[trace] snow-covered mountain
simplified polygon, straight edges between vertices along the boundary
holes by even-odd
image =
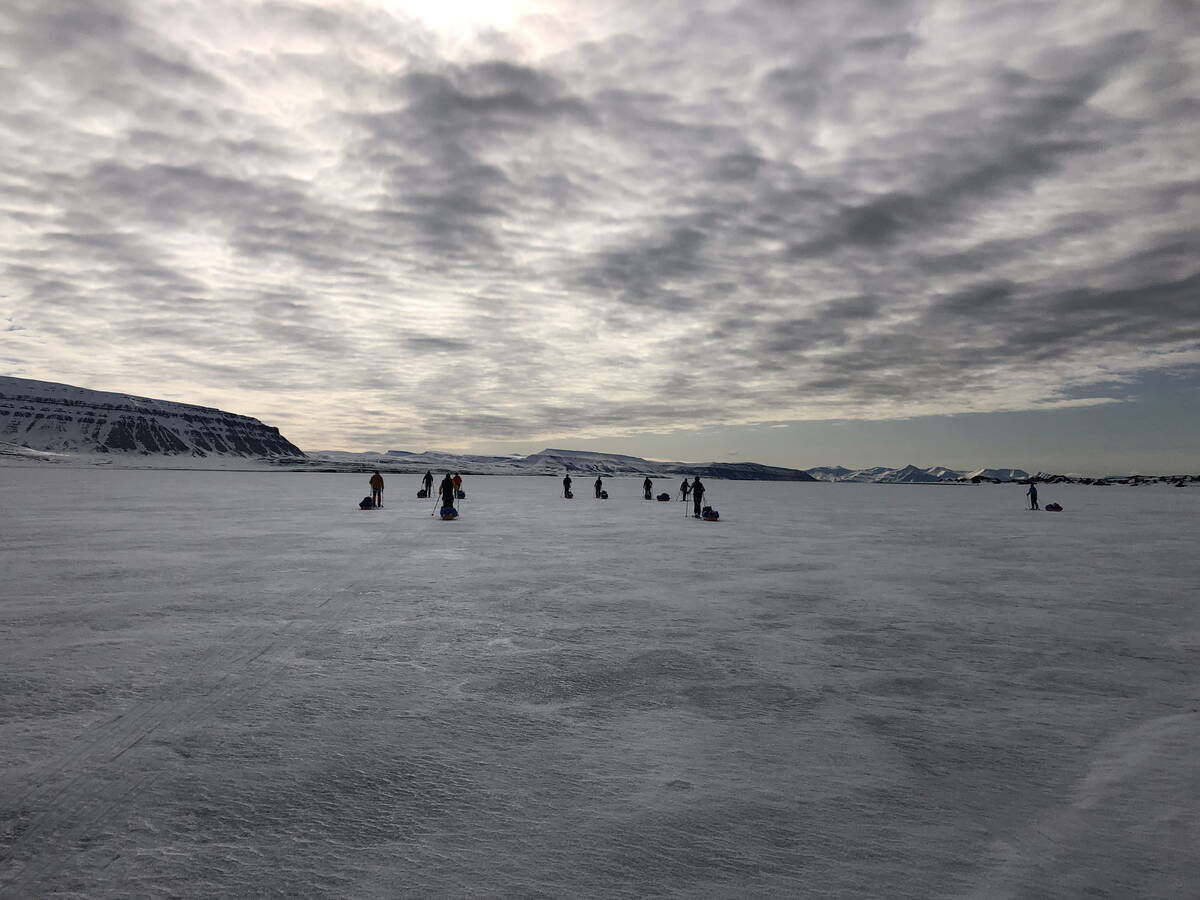
[[[277,459],[274,464],[308,471],[355,472],[376,470],[395,473],[458,472],[462,474],[561,475],[566,472],[586,478],[601,476],[649,476],[659,478],[680,478],[697,474],[705,478],[740,480],[831,482],[877,484],[953,484],[996,483],[1035,480],[1044,482],[1094,484],[1168,482],[1182,484],[1197,480],[1197,476],[1132,476],[1121,479],[1098,479],[1042,473],[1032,475],[1019,468],[982,468],[971,471],[940,466],[921,468],[914,465],[852,469],[840,466],[822,466],[804,470],[768,466],[755,463],[716,462],[700,463],[654,461],[628,455],[588,451],[546,449],[527,456],[462,455],[436,451],[413,452],[398,450],[379,452],[308,451],[306,459]]]
[[[883,467],[873,467],[853,470],[840,466],[826,466],[807,469],[808,473],[818,480],[836,482],[914,484],[954,482],[963,476],[963,472],[942,466],[934,466],[927,468],[920,468],[914,465],[907,465],[899,468]]]
[[[155,456],[201,458],[264,458],[303,457],[303,452],[282,436],[278,430],[253,418],[216,409],[111,392],[97,391],[63,384],[0,376],[0,444],[7,445],[4,455],[47,460],[47,454],[99,454],[140,457]]]
[[[845,480],[849,476],[854,474],[855,470],[850,469],[840,466],[823,466],[811,468],[806,470],[810,476],[819,481],[826,481],[833,482]]]
[[[455,471],[465,474],[497,474],[560,475],[566,472],[578,475],[675,477],[694,476],[735,480],[814,481],[813,477],[802,470],[739,462],[717,462],[695,463],[653,461],[628,455],[556,449],[546,449],[528,456],[495,456],[457,455],[431,451],[416,453],[401,451],[354,453],[339,451],[309,451],[307,461],[281,461],[286,465],[314,469],[327,468],[336,471],[361,471],[371,469],[401,473],[432,471]]]
[[[962,475],[962,479],[969,480],[977,479],[995,481],[1017,481],[1027,479],[1031,477],[1025,470],[1008,468],[981,468]]]

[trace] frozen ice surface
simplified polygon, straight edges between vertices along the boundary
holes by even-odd
[[[467,477],[461,519],[444,523],[416,496],[417,476],[389,476],[385,510],[359,512],[363,475],[0,468],[0,895],[7,897],[459,897],[1180,898],[1200,896],[1197,552],[1200,489],[1046,486],[1041,500],[1063,502],[1063,514],[1025,512],[1022,486],[949,487],[720,482],[709,485],[719,524],[684,518],[682,504],[641,501],[640,479],[606,479],[612,500],[592,501],[587,480],[576,479],[577,500],[560,501],[557,478]]]

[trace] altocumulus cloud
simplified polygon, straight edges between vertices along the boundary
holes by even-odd
[[[0,366],[9,373],[207,403],[267,417],[304,445],[401,446],[661,430],[681,425],[1021,409],[1105,401],[1088,387],[1200,360],[1198,297],[1200,10],[1188,2],[869,2],[547,3],[504,22],[430,22],[396,2],[152,2],[8,0],[0,15],[0,229]]]

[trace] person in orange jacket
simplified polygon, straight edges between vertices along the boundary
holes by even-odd
[[[376,508],[382,508],[382,494],[384,487],[384,481],[379,471],[375,471],[369,480],[369,484],[371,489],[371,496]]]
[[[463,481],[460,475],[456,473],[453,477],[452,481],[454,488],[456,498],[459,498]]]

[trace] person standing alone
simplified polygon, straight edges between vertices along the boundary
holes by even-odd
[[[595,498],[598,499],[601,497],[602,487],[602,476],[597,476],[594,484]]]
[[[698,475],[693,478],[691,487],[691,491],[694,507],[694,517],[700,518],[701,514],[703,496],[705,492],[705,488]]]
[[[375,508],[382,508],[382,495],[384,487],[384,480],[379,471],[375,471],[369,480],[369,485],[371,489],[371,495]]]
[[[426,498],[431,497],[434,478],[432,475],[430,470],[427,471],[422,479]]]
[[[1030,501],[1030,510],[1039,510],[1037,485],[1031,483],[1026,493]]]
[[[644,499],[648,500],[652,500],[652,480],[648,477],[646,477],[643,483],[644,495]]]
[[[566,474],[563,479],[563,496],[568,499],[572,498],[571,488],[572,480],[569,474]]]

